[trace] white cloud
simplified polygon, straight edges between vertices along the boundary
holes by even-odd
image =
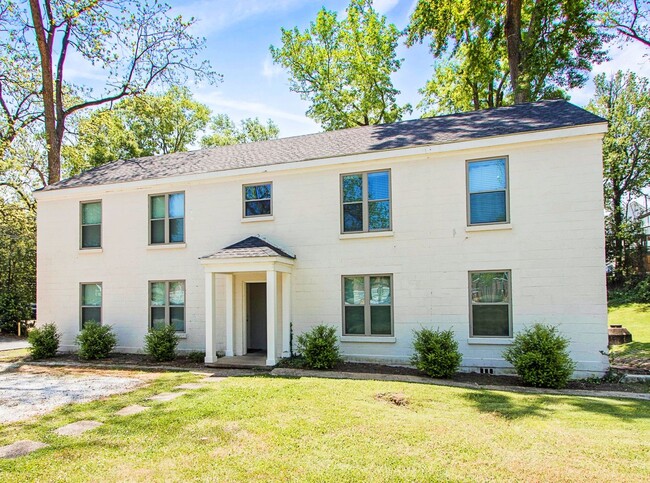
[[[303,115],[296,114],[276,108],[260,102],[224,98],[220,92],[213,91],[211,92],[195,94],[195,99],[207,105],[217,111],[221,111],[226,110],[239,112],[245,115],[240,117],[257,117],[264,118],[281,119],[304,125],[313,128],[314,131],[319,130],[319,126],[312,120]]]
[[[373,5],[376,11],[381,14],[384,15],[391,11],[399,2],[399,0],[374,0]]]
[[[262,66],[262,74],[265,78],[269,78],[269,79],[280,76],[282,75],[284,71],[280,65],[274,64],[272,59],[270,55],[267,55],[264,60]]]
[[[195,17],[198,21],[193,30],[193,34],[205,36],[225,29],[253,17],[262,15],[269,12],[287,11],[310,0],[276,0],[272,1],[266,0],[196,0],[189,3],[173,7],[172,14],[181,15],[185,18]]]

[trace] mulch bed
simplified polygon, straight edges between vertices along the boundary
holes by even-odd
[[[175,360],[167,362],[158,362],[149,356],[140,354],[113,353],[107,358],[99,360],[82,360],[75,354],[58,354],[56,357],[45,360],[49,362],[71,362],[90,365],[100,363],[103,365],[115,365],[117,366],[124,365],[151,366],[156,367],[175,367],[193,369],[205,369],[204,362],[193,362],[185,356],[178,356]]]

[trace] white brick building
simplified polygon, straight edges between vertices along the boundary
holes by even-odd
[[[182,336],[181,350],[206,350],[206,362],[213,362],[218,351],[230,356],[265,350],[268,365],[289,353],[289,322],[296,335],[321,322],[337,326],[343,354],[349,359],[406,362],[410,358],[412,331],[421,327],[453,329],[463,354],[463,369],[510,367],[500,355],[515,334],[536,321],[557,325],[569,339],[578,374],[599,373],[607,368],[607,343],[601,142],[607,122],[564,101],[550,101],[519,106],[133,160],[114,162],[38,191],[38,323],[55,322],[63,333],[62,348],[74,351],[74,340],[84,320],[97,319],[114,327],[121,351],[141,351],[145,334],[152,325],[174,324]]]

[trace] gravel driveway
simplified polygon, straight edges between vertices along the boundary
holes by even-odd
[[[49,412],[58,407],[73,402],[86,402],[113,394],[127,392],[143,384],[143,380],[130,377],[61,373],[55,371],[41,372],[32,372],[21,370],[14,372],[1,372],[9,368],[7,364],[0,364],[0,423],[14,422]]]

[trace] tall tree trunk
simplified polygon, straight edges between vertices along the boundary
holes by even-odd
[[[507,0],[505,24],[504,29],[506,38],[508,59],[510,74],[511,84],[514,94],[514,100],[515,104],[526,102],[526,97],[525,92],[521,85],[520,81],[522,58],[521,46],[522,42],[521,33],[521,22],[522,0]]]
[[[613,221],[614,251],[614,259],[617,276],[622,276],[625,269],[625,263],[626,259],[625,254],[625,248],[621,233],[623,221],[622,202],[623,194],[618,190],[614,190],[612,194]]]
[[[48,25],[47,32],[43,22],[43,17],[39,0],[29,0],[30,7],[39,53],[41,64],[43,105],[44,105],[45,131],[47,144],[48,162],[48,184],[54,183],[60,180],[60,167],[61,139],[57,134],[55,107],[53,70],[52,59],[52,38],[49,34],[51,25]]]

